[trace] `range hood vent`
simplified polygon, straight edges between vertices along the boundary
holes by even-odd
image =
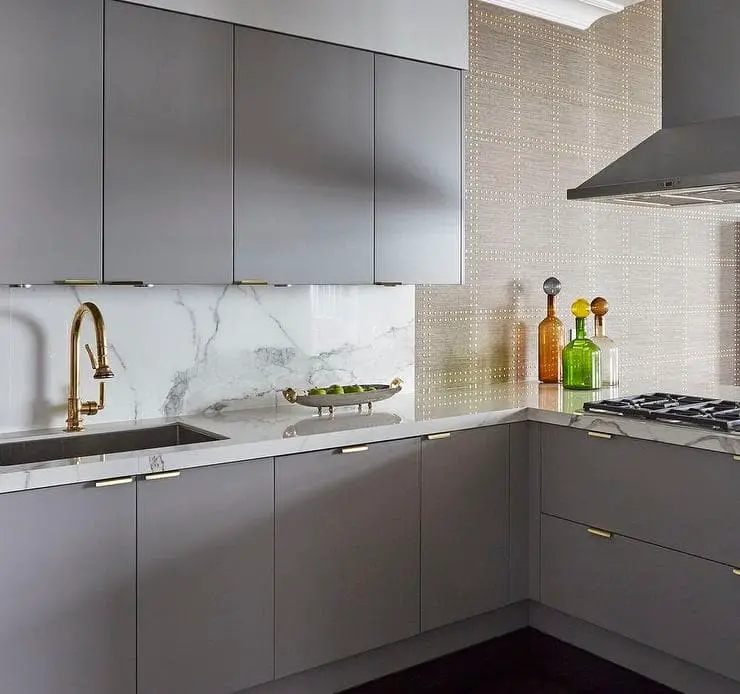
[[[740,203],[740,91],[737,87],[740,76],[740,44],[735,35],[740,24],[740,2],[736,0],[667,0],[663,5],[663,128],[577,188],[568,190],[568,200],[592,199],[638,206],[670,207],[695,205]]]

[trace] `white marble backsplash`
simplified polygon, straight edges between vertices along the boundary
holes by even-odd
[[[93,300],[101,307],[107,326],[111,365],[117,378],[109,382],[107,408],[89,421],[98,423],[211,412],[215,410],[273,406],[283,401],[279,391],[288,386],[299,388],[313,384],[385,382],[401,376],[408,392],[414,389],[414,288],[321,286],[277,288],[217,287],[40,287],[0,290],[0,391],[6,395],[0,402],[0,432],[64,426],[68,377],[68,336],[72,316],[81,301]],[[81,354],[82,396],[92,398],[97,391],[86,356]],[[82,340],[95,344],[90,322],[86,320]]]

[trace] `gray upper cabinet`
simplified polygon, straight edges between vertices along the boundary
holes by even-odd
[[[233,166],[233,26],[224,23],[108,0],[106,21],[105,162],[105,220],[104,281],[149,281],[165,284],[225,284],[233,282],[233,217],[232,210]]]
[[[590,436],[586,431],[554,426],[542,426],[542,508],[544,512],[581,523],[605,527],[625,535],[725,563],[740,565],[740,547],[737,536],[740,514],[737,490],[740,483],[740,464],[729,455],[617,436],[610,439]],[[687,504],[692,513],[686,513]]]
[[[0,495],[0,555],[4,558],[0,576],[0,691],[10,694],[136,694],[136,495],[135,484],[125,484],[108,488],[81,485]]]
[[[367,52],[244,28],[236,28],[235,161],[235,279],[298,284],[367,284],[373,282],[373,55]]]
[[[421,608],[422,630],[428,630],[493,610],[508,602],[508,496],[509,430],[506,425],[451,433],[449,438],[427,438],[422,443],[421,499],[421,575],[422,595]]]
[[[101,280],[102,40],[103,6],[99,0],[10,0],[3,2],[0,26],[0,92],[3,96],[0,111],[0,209],[0,283],[47,283],[70,279]]]
[[[376,59],[375,148],[376,163],[375,198],[375,281],[415,284],[458,284],[462,282],[462,81],[461,71],[379,55]]]
[[[276,459],[276,677],[281,677],[366,651],[419,634],[419,511],[419,440],[415,439],[369,445],[353,452],[325,451]]]
[[[616,535],[609,538],[592,534],[587,527],[549,516],[542,515],[541,602],[551,607],[736,680],[740,681],[740,662],[737,655],[740,650],[740,576],[734,574],[731,567]]]
[[[181,471],[180,477],[139,481],[138,493],[138,694],[233,694],[273,678],[274,654],[274,528],[273,463],[271,459]]]

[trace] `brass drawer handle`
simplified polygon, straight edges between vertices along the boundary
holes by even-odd
[[[96,285],[99,283],[95,280],[91,279],[84,279],[70,278],[61,280],[55,282],[55,284],[61,285],[80,286],[92,285]]]
[[[95,488],[101,488],[119,486],[129,484],[133,482],[133,477],[126,477],[100,481],[95,482]]]
[[[736,569],[738,568],[734,569],[733,570],[733,574],[736,576],[740,577],[740,569]]]
[[[387,282],[375,282],[374,284],[377,286],[389,287],[393,287],[402,286],[403,282],[389,281]]]
[[[176,478],[181,475],[181,471],[171,471],[169,472],[153,473],[145,475],[144,479],[147,481],[159,480]]]
[[[430,441],[438,440],[447,439],[451,437],[451,432],[444,432],[446,433],[431,434],[427,435],[426,439]]]
[[[356,446],[343,448],[340,450],[341,454],[349,454],[365,452],[369,450],[369,446]]]
[[[270,283],[264,280],[252,279],[245,279],[236,281],[236,284],[240,285],[249,286],[266,286]]]
[[[614,437],[610,434],[602,433],[600,432],[588,431],[588,436],[590,437],[608,440],[613,438]]]
[[[613,533],[593,528],[588,528],[587,531],[590,534],[601,538],[608,539],[613,539]]]
[[[733,455],[733,460],[738,461],[740,461],[740,456],[736,455],[734,457]]]

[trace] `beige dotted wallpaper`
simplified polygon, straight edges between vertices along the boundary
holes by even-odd
[[[442,404],[472,397],[492,384],[537,378],[536,330],[546,308],[541,282],[553,273],[564,283],[558,310],[571,326],[569,304],[575,297],[603,295],[611,302],[606,331],[622,344],[622,378],[654,380],[656,388],[682,389],[689,375],[706,379],[707,387],[738,381],[738,326],[735,319],[737,296],[740,210],[736,205],[668,210],[624,207],[606,203],[566,201],[566,188],[576,186],[660,127],[660,1],[648,0],[602,20],[584,33],[473,0],[470,6],[471,38],[470,70],[467,76],[467,172],[466,285],[459,287],[417,287],[417,391],[421,404]]]

